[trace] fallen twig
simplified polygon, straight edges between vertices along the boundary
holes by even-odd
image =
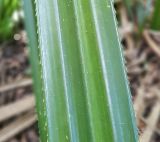
[[[0,115],[1,113],[0,118],[0,122],[4,121],[5,120],[21,113],[34,108],[35,104],[34,97],[33,95],[31,96],[32,95],[25,97],[24,98],[13,103],[11,103],[5,106],[0,107]]]
[[[153,41],[149,34],[149,31],[145,30],[143,33],[143,35],[146,41],[153,51],[160,57],[160,49],[158,45]]]
[[[10,83],[11,84],[5,84],[7,85],[0,86],[0,93],[10,90],[21,87],[24,87],[32,84],[32,79],[23,79],[23,80]]]
[[[158,121],[159,117],[160,107],[160,103],[158,102],[157,102],[153,109],[153,110],[148,120],[147,119],[148,124],[147,122],[147,127],[144,132],[140,138],[140,142],[150,142],[151,139],[154,131],[156,130],[156,125]]]
[[[23,116],[22,116],[16,120],[5,127],[0,131],[0,142],[4,142],[8,140],[20,132],[34,124],[36,120],[36,115],[33,113],[29,113],[27,114]]]

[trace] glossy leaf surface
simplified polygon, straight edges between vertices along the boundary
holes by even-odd
[[[32,69],[36,72],[39,73],[42,78],[35,81],[41,84],[36,89],[42,92],[37,92],[37,105],[39,113],[39,124],[41,133],[41,137],[42,142],[68,142],[66,141],[75,142],[137,142],[137,133],[128,84],[126,76],[121,46],[118,36],[115,16],[113,6],[111,0],[36,0],[36,10],[38,30],[38,47],[32,47],[38,49],[40,64],[36,63],[38,69]],[[35,55],[31,55],[33,61]]]

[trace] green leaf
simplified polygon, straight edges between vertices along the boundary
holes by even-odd
[[[36,96],[36,104],[37,112],[39,120],[39,127],[40,135],[42,142],[46,142],[47,136],[47,132],[44,128],[46,124],[46,110],[45,105],[43,102],[45,98],[44,97],[43,91],[42,88],[41,69],[39,55],[38,42],[36,21],[35,14],[35,8],[32,0],[25,0],[23,1],[23,5],[25,16],[25,23],[28,36],[29,40],[30,58],[31,61],[33,78],[35,83],[34,84],[34,89]]]
[[[150,0],[144,0],[146,1],[140,0],[123,0],[125,7],[128,13],[128,16],[133,23],[137,25],[139,34],[141,34],[146,26],[147,21],[149,18],[150,14],[152,10],[152,2],[154,1]]]
[[[155,30],[160,30],[160,0],[156,0],[155,3],[153,15],[151,26],[152,29]]]
[[[34,19],[32,1],[24,0],[24,5],[26,16],[26,23],[30,40],[32,65],[34,66],[33,70],[35,75],[35,86],[37,101],[37,105],[39,124],[42,142],[119,142],[137,142],[137,131],[131,99],[130,92],[127,80],[121,46],[118,35],[115,15],[112,3],[110,0],[41,0],[36,0],[36,19]],[[36,30],[38,28],[38,35],[37,37]],[[35,25],[37,19],[37,28]]]
[[[2,40],[10,39],[13,35],[14,32],[16,28],[16,21],[15,23],[12,17],[14,12],[20,8],[20,1],[18,0],[0,0],[0,42],[4,41]]]
[[[135,3],[135,1],[133,0],[122,0],[125,6],[127,11],[128,11],[128,15],[132,20],[133,18],[133,10]]]
[[[152,6],[152,0],[146,0],[144,4],[144,1],[137,1],[135,6],[136,10],[137,23],[139,28],[139,31],[141,34],[144,29],[146,25],[148,19],[150,15]]]

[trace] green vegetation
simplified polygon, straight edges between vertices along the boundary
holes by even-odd
[[[151,0],[145,0],[147,1],[139,0],[122,0],[124,4],[127,11],[128,11],[128,15],[131,22],[132,20],[132,24],[133,23],[137,26],[140,33],[143,32],[144,28],[145,28],[152,23],[149,21],[151,14],[150,16],[152,4],[153,1]],[[157,3],[156,6],[157,4],[157,8],[159,7]],[[146,25],[147,24],[149,25]]]
[[[42,142],[63,142],[67,141],[74,142],[137,142],[137,133],[128,84],[126,76],[123,57],[117,31],[116,21],[112,4],[109,0],[103,0],[99,1],[95,0],[68,0],[70,1],[63,0],[59,1],[55,0],[36,0],[36,5],[33,4],[31,0],[24,0],[24,6],[26,18],[26,24],[31,46],[31,57],[33,68],[35,82],[35,86],[40,133]],[[36,7],[36,18],[34,15],[34,7]],[[38,36],[36,33],[36,29],[38,29]],[[36,22],[38,26],[36,27]]]
[[[160,30],[160,0],[156,0],[155,3],[155,7],[154,11],[153,16],[151,27],[153,30]]]
[[[28,35],[29,39],[30,55],[31,62],[34,82],[34,90],[36,95],[36,99],[37,113],[39,120],[39,129],[42,142],[45,142],[47,138],[46,132],[44,132],[44,128],[46,124],[46,118],[45,111],[46,111],[45,107],[44,102],[43,102],[45,98],[44,99],[43,89],[42,91],[41,69],[39,56],[38,41],[36,23],[35,14],[35,10],[34,5],[32,0],[26,0],[22,1],[24,2],[23,4],[25,16],[25,22],[26,28]]]
[[[13,20],[13,16],[14,12],[20,8],[20,1],[18,0],[0,0],[0,39],[1,41],[9,38],[13,35],[13,31],[15,27],[15,21]]]

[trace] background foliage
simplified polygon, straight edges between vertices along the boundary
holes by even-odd
[[[1,41],[12,37],[14,32],[15,32],[16,28],[18,28],[17,25],[18,19],[19,21],[18,11],[20,10],[20,6],[21,4],[20,0],[0,0],[0,39]]]

